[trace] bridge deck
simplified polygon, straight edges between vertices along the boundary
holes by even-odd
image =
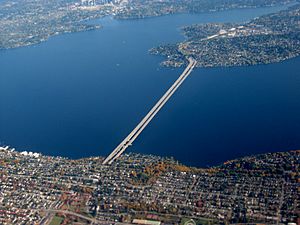
[[[145,128],[153,118],[160,110],[169,99],[180,86],[183,82],[190,74],[196,65],[197,63],[194,59],[190,58],[189,59],[189,64],[180,76],[167,91],[155,105],[142,120],[135,128],[111,153],[104,161],[103,164],[110,164],[124,152],[133,142]]]

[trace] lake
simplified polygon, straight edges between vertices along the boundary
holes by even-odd
[[[102,30],[60,35],[38,45],[9,50],[0,51],[0,145],[10,145],[20,151],[27,150],[75,158],[100,155],[105,156],[118,145],[146,114],[182,72],[183,68],[173,69],[159,67],[162,57],[147,54],[149,49],[160,44],[178,42],[184,38],[180,33],[180,26],[208,22],[242,22],[263,14],[280,10],[286,6],[267,8],[235,10],[213,13],[172,15],[141,20],[120,21],[107,17],[92,22],[104,25]],[[196,69],[178,90],[129,149],[129,151],[173,157],[186,164],[196,166],[216,165],[226,160],[259,153],[290,150],[300,148],[300,76],[299,71],[300,57],[280,63],[260,66],[228,68]]]

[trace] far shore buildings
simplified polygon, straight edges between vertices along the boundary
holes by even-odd
[[[121,0],[81,0],[81,5],[84,6],[94,6],[98,5],[113,4],[119,4],[123,1]]]

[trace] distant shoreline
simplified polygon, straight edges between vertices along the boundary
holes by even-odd
[[[29,34],[23,37],[21,35],[18,39],[14,39],[14,37],[10,38],[10,39],[7,45],[4,41],[0,46],[0,51],[7,50],[16,49],[24,47],[33,46],[47,41],[51,38],[59,35],[90,31],[100,29],[103,27],[102,25],[89,23],[89,21],[97,20],[105,17],[106,16],[110,16],[116,20],[133,20],[150,19],[163,16],[168,16],[184,14],[195,14],[195,15],[199,14],[223,12],[227,11],[236,10],[267,8],[277,7],[282,6],[282,7],[291,6],[297,3],[294,1],[287,1],[289,2],[284,2],[280,4],[276,4],[267,6],[243,7],[232,8],[219,10],[211,10],[199,12],[179,12],[167,14],[148,16],[149,17],[125,18],[120,18],[116,15],[99,12],[98,11],[99,15],[95,16],[89,16],[90,18],[85,19],[76,24],[76,22],[69,27],[63,28],[57,31],[53,30],[49,30],[49,32],[41,35],[31,37]],[[85,23],[81,22],[85,21]],[[1,25],[1,19],[0,22]],[[0,41],[1,44],[1,38]]]

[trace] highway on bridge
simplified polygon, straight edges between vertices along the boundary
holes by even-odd
[[[127,137],[119,144],[103,162],[103,164],[110,164],[122,154],[128,147],[132,145],[133,142],[145,128],[153,118],[160,110],[169,99],[180,86],[183,82],[190,74],[196,65],[197,61],[191,58],[188,58],[189,62],[189,64],[188,65],[180,76],[173,84],[168,90],[155,105],[143,119]]]

